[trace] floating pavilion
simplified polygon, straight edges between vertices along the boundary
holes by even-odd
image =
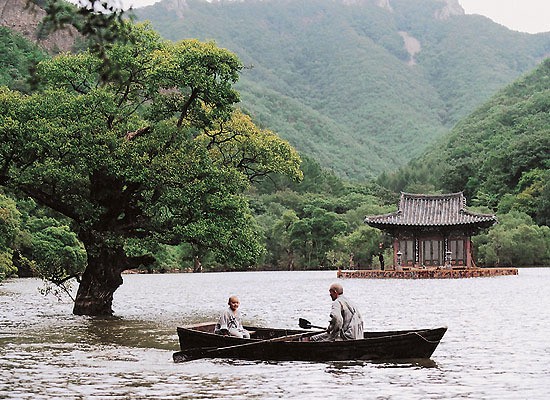
[[[472,254],[471,236],[497,223],[496,215],[476,213],[466,210],[466,200],[462,192],[456,193],[436,195],[401,193],[398,210],[392,213],[366,217],[364,222],[370,226],[380,229],[392,237],[393,256],[392,265],[382,270],[338,270],[338,278],[401,278],[406,279],[433,278],[457,278],[510,275],[517,275],[517,268],[481,268],[476,266]]]

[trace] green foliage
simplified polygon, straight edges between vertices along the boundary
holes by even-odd
[[[548,250],[548,223],[550,219],[550,168],[550,59],[546,59],[537,69],[501,91],[483,106],[456,126],[448,137],[436,144],[425,155],[402,168],[398,173],[381,175],[377,182],[393,190],[414,191],[414,185],[426,188],[433,188],[433,192],[447,192],[464,191],[473,206],[483,206],[498,210],[500,223],[487,233],[472,238],[479,265],[545,266],[549,265]]]
[[[438,143],[421,158],[413,162],[394,176],[381,176],[378,182],[394,190],[404,190],[412,182],[434,187],[437,191],[450,192],[463,191],[474,205],[484,205],[505,212],[516,210],[526,212],[539,224],[547,224],[550,218],[545,194],[548,190],[550,156],[550,59],[547,59],[534,71],[501,91],[486,104],[456,126],[448,137]]]
[[[369,179],[384,171],[392,171],[423,154],[427,147],[502,87],[537,65],[548,51],[549,34],[529,35],[511,31],[485,18],[471,15],[454,15],[444,19],[435,18],[447,4],[439,0],[391,0],[391,12],[374,1],[347,2],[318,0],[236,1],[207,2],[200,0],[189,0],[175,11],[164,2],[133,11],[138,19],[148,20],[165,37],[174,41],[189,37],[215,41],[236,53],[246,67],[237,86],[241,94],[243,108],[259,125],[275,130],[302,154],[309,156],[340,177],[357,181]],[[400,32],[405,32],[419,42],[420,50],[413,58],[406,50]]]
[[[290,246],[297,255],[301,264],[308,268],[317,268],[321,266],[327,265],[326,258],[326,253],[335,246],[335,237],[346,230],[346,223],[337,214],[318,207],[307,207],[304,211],[304,216],[294,223],[293,223],[289,233],[290,241]]]
[[[17,210],[15,201],[7,197],[3,194],[0,194],[0,281],[7,277],[14,275],[17,271],[13,263],[13,252],[17,234],[19,229],[21,213]]]
[[[81,242],[77,238],[75,234],[67,224],[68,220],[57,214],[53,214],[46,209],[40,207],[31,199],[23,199],[12,196],[1,195],[0,207],[2,216],[0,252],[3,254],[4,266],[12,266],[8,269],[10,274],[16,273],[20,276],[37,276],[60,287],[63,292],[69,293],[70,280],[74,278],[78,280],[86,265],[86,254]]]
[[[35,64],[46,57],[45,52],[18,34],[5,27],[0,26],[0,86],[7,86],[13,89],[29,93],[30,89],[29,79]]]
[[[112,47],[116,42],[131,40],[126,29],[130,26],[123,21],[123,12],[119,7],[119,3],[101,0],[82,0],[76,5],[63,0],[38,0],[37,4],[47,12],[41,23],[37,33],[41,36],[45,36],[53,32],[72,26],[81,35],[85,42],[84,47],[88,49],[102,61],[101,79],[107,81],[110,75],[116,75],[120,72],[116,63],[110,61]]]
[[[383,236],[379,230],[365,225],[361,225],[355,230],[348,234],[339,238],[340,246],[339,254],[342,261],[340,265],[341,266],[348,266],[352,268],[363,268],[372,265],[372,257],[379,252],[379,244]],[[349,264],[346,265],[345,260],[349,258]]]
[[[196,173],[204,174],[201,192],[211,183],[222,188],[228,183],[227,191],[242,190],[243,186],[236,174],[230,172],[216,171],[213,166],[208,166],[209,160],[203,147],[178,134],[170,124],[147,128],[151,133],[139,136],[137,131],[146,121],[138,119],[135,110],[146,100],[152,100],[153,107],[163,103],[180,111],[180,116],[204,126],[206,114],[198,108],[184,107],[190,97],[183,94],[188,88],[207,105],[219,105],[216,109],[221,112],[235,101],[235,92],[226,87],[227,95],[222,92],[223,88],[211,88],[207,80],[199,81],[200,70],[196,74],[196,82],[182,82],[181,95],[159,95],[152,97],[164,83],[159,78],[163,71],[172,67],[159,62],[159,57],[169,53],[174,45],[162,43],[158,37],[145,27],[135,27],[132,32],[135,40],[139,36],[141,47],[121,44],[114,47],[112,57],[126,74],[126,79],[102,86],[97,76],[100,64],[91,54],[63,55],[39,65],[39,71],[48,90],[26,97],[10,92],[2,93],[4,133],[15,133],[4,137],[3,143],[9,146],[1,159],[6,163],[18,149],[21,163],[32,163],[32,168],[27,167],[16,174],[17,163],[10,164],[14,169],[6,179],[53,208],[69,216],[83,229],[104,223],[103,219],[114,219],[126,227],[125,234],[133,236],[134,225],[128,220],[140,213],[149,221],[148,230],[160,230],[166,219],[178,214],[142,202],[149,201],[163,202],[169,209],[184,199],[193,204],[189,196],[202,196],[183,187],[171,187],[170,183],[196,179]],[[220,77],[220,85],[237,78],[233,72]],[[227,52],[229,70],[238,68],[234,57]],[[159,142],[164,144],[166,151],[163,155],[155,155]],[[200,62],[193,53],[188,61],[192,65]],[[204,72],[205,76],[218,74],[218,69]],[[122,202],[118,205],[108,204],[117,198]],[[206,45],[202,51],[207,52],[213,47]],[[180,220],[187,220],[189,216],[180,216]]]
[[[264,264],[267,268],[288,269],[307,269],[347,267],[351,256],[353,265],[362,267],[371,265],[372,254],[378,251],[378,244],[385,239],[380,231],[365,226],[363,222],[365,215],[380,214],[393,210],[396,199],[374,184],[363,185],[346,183],[326,171],[319,169],[318,164],[306,158],[304,165],[304,180],[299,183],[281,180],[276,181],[277,191],[269,193],[267,181],[253,186],[262,189],[250,192],[251,206],[262,230],[267,249]]]
[[[70,293],[69,279],[78,278],[83,272],[86,266],[86,252],[82,244],[68,226],[58,225],[58,226],[51,224],[51,221],[47,221],[46,227],[40,230],[34,230],[32,238],[32,256],[36,266],[36,271],[39,277],[58,286],[63,288],[66,293]],[[34,221],[34,224],[39,221]]]
[[[102,59],[89,51],[78,55],[64,54],[40,63],[37,70],[42,90],[26,95],[6,89],[0,90],[0,183],[20,191],[71,220],[71,225],[86,248],[88,264],[79,288],[79,295],[95,288],[90,279],[117,279],[120,271],[150,262],[149,243],[170,244],[188,243],[199,258],[211,255],[219,262],[237,268],[252,266],[262,251],[244,193],[252,179],[275,173],[285,174],[300,180],[299,158],[292,148],[269,131],[257,129],[246,116],[233,111],[239,96],[232,86],[237,79],[242,65],[235,55],[214,45],[191,40],[174,43],[164,41],[146,25],[128,25],[124,27],[125,40],[115,42],[106,49],[110,68],[105,70]],[[59,228],[48,231],[49,238],[33,238],[43,254],[71,240],[69,236],[62,237]],[[77,312],[110,313],[109,298],[99,311],[82,310]],[[66,259],[73,257],[73,268],[77,267],[77,253],[67,254]],[[106,280],[100,285],[119,285]],[[130,243],[133,254],[125,253]],[[91,303],[83,300],[83,308]]]
[[[515,210],[507,214],[499,216],[499,224],[494,227],[486,234],[479,235],[473,238],[473,243],[477,250],[476,258],[478,264],[486,265],[523,267],[528,266],[548,266],[550,262],[550,228],[546,226],[536,226],[529,215]]]
[[[204,142],[208,148],[212,158],[218,161],[221,166],[230,166],[245,174],[250,182],[258,182],[267,176],[276,174],[294,181],[300,181],[303,176],[300,166],[301,160],[297,152],[287,142],[280,139],[274,132],[256,127],[250,117],[239,111],[235,111],[229,120],[211,129],[206,130],[198,139]]]
[[[395,1],[393,14],[377,7],[309,1],[300,5],[283,1],[216,4],[188,1],[184,26],[172,19],[175,14],[152,17],[160,32],[173,40],[180,37],[214,38],[239,54],[245,65],[254,67],[241,70],[243,63],[213,42],[186,40],[169,44],[150,28],[119,25],[110,33],[103,30],[99,48],[77,55],[63,55],[40,65],[41,91],[30,97],[3,90],[0,94],[0,160],[8,172],[1,181],[17,187],[71,218],[78,234],[84,237],[102,228],[102,240],[113,246],[122,245],[129,260],[154,255],[154,262],[136,264],[151,270],[191,269],[197,259],[208,269],[233,270],[250,268],[305,269],[369,266],[385,239],[381,232],[362,224],[365,216],[393,212],[400,190],[423,194],[465,190],[473,204],[498,208],[501,224],[474,239],[478,265],[549,265],[547,224],[550,219],[548,60],[536,71],[500,93],[455,128],[450,136],[425,153],[421,150],[516,75],[534,66],[549,36],[518,34],[473,16],[454,17],[442,23],[430,17],[438,10],[439,3]],[[58,282],[80,275],[85,265],[81,243],[60,216],[30,215],[20,202],[22,226],[2,257],[2,265],[13,264],[14,249],[40,273]],[[11,65],[1,71],[13,71],[13,64],[22,76],[6,84],[26,92],[29,87],[22,84],[30,60],[38,59],[30,50],[19,57],[0,57]],[[397,32],[404,30],[422,42],[413,68]],[[375,183],[357,184],[341,180],[340,175],[357,180],[384,171]],[[420,155],[412,164],[388,174],[411,157]],[[7,52],[24,46],[3,42]],[[281,140],[274,132],[256,125],[274,128],[289,141]],[[233,87],[242,72],[239,95]],[[300,157],[289,142],[308,155]],[[233,109],[240,97],[243,112]],[[154,15],[161,5],[146,9]],[[119,43],[111,33],[124,35]],[[95,243],[86,247],[93,255]]]

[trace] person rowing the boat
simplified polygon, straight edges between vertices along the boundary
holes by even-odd
[[[214,331],[217,334],[229,336],[234,336],[242,338],[250,338],[250,333],[245,329],[243,327],[238,309],[240,302],[237,296],[230,296],[228,302],[229,307],[221,314]]]
[[[329,325],[326,332],[311,336],[310,341],[327,341],[346,340],[363,339],[363,321],[360,312],[352,302],[343,295],[344,291],[342,285],[338,283],[333,283],[329,289],[329,293],[333,302],[331,308]]]

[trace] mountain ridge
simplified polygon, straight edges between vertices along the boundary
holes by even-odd
[[[512,31],[481,16],[465,15],[457,0],[308,0],[298,2],[289,0],[248,0],[242,1],[164,0],[154,5],[134,10],[139,20],[150,19],[153,26],[167,39],[176,40],[189,37],[212,40],[236,53],[246,66],[237,87],[242,99],[240,106],[261,126],[274,130],[304,154],[315,158],[325,167],[342,177],[357,180],[369,179],[383,172],[395,170],[413,158],[421,157],[430,145],[448,133],[457,121],[465,117],[497,91],[533,68],[550,53],[550,34],[526,34]],[[39,39],[31,28],[39,19],[21,14],[26,0],[0,0],[0,24],[20,31],[35,42]],[[65,48],[53,39],[54,52]]]
[[[237,54],[248,68],[243,71],[238,87],[242,98],[241,107],[260,124],[274,130],[301,152],[311,156],[342,177],[359,180],[373,177],[383,171],[393,170],[422,155],[429,145],[447,133],[457,121],[466,116],[500,89],[537,65],[550,53],[550,34],[530,35],[512,31],[481,16],[466,15],[456,0],[387,1],[367,0],[350,1],[306,0],[298,2],[289,0],[269,1],[246,0],[240,2],[192,0],[163,0],[155,5],[134,10],[138,20],[149,20],[155,29],[171,41],[189,38],[211,40]]]

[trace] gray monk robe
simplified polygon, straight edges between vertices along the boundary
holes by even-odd
[[[359,339],[363,338],[363,321],[358,309],[343,295],[341,295],[333,301],[330,316],[331,319],[326,333],[315,335],[311,337],[311,341],[325,341],[346,340]]]
[[[229,335],[244,338],[250,338],[249,332],[243,328],[241,321],[240,313],[238,311],[235,313],[228,307],[221,315],[218,322],[215,327],[215,334],[221,334],[228,333]]]

